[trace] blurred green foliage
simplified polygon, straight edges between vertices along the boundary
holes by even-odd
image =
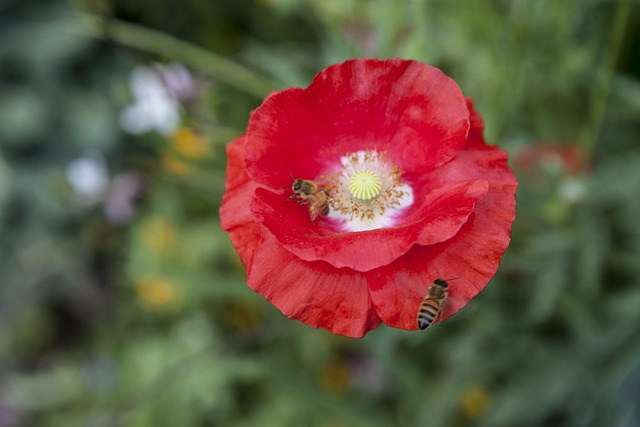
[[[640,426],[640,32],[640,2],[629,0],[430,0],[262,0],[188,1],[37,0],[0,6],[0,426],[422,426]],[[508,149],[520,184],[512,244],[494,281],[460,313],[424,334],[381,327],[360,340],[350,340],[288,320],[246,286],[243,269],[216,217],[224,189],[225,143],[242,132],[249,114],[272,89],[305,85],[324,66],[358,56],[414,58],[435,65],[457,80],[485,118],[487,139]],[[190,69],[195,92],[180,101],[181,131],[168,135],[152,131],[137,135],[124,132],[119,121],[123,110],[134,101],[129,79],[135,67],[180,62]]]

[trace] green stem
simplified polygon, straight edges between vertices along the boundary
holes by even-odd
[[[76,33],[85,36],[114,41],[122,45],[154,53],[183,63],[193,68],[201,71],[227,84],[259,98],[263,98],[271,92],[277,89],[277,85],[253,71],[223,57],[167,34],[152,29],[121,21],[101,18],[96,16],[84,14],[75,27]]]
[[[594,154],[597,142],[604,122],[610,93],[614,77],[616,63],[621,49],[623,39],[629,19],[632,0],[619,0],[616,10],[611,22],[609,42],[609,47],[606,51],[604,59],[596,77],[595,86],[592,95],[589,117],[587,123],[583,127],[580,140],[584,145],[585,153],[588,158],[592,158]]]

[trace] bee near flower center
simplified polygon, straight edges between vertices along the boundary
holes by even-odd
[[[410,186],[402,181],[402,172],[400,168],[389,161],[384,153],[371,150],[349,153],[341,158],[339,171],[329,174],[325,179],[330,183],[331,191],[329,201],[331,209],[329,216],[344,227],[346,231],[362,231],[393,226],[397,221],[397,217],[401,210],[413,204],[413,192]]]

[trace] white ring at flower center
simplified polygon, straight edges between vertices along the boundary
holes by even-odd
[[[327,216],[345,232],[362,231],[393,227],[400,222],[404,212],[414,201],[413,192],[410,185],[401,180],[402,170],[388,160],[384,152],[380,153],[373,150],[345,154],[340,160],[340,169],[325,176],[325,180],[331,187],[329,199],[330,210]]]

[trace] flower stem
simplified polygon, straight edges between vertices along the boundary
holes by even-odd
[[[609,47],[606,51],[603,61],[596,75],[588,119],[583,128],[579,139],[584,145],[585,154],[592,160],[605,117],[610,93],[614,77],[616,62],[620,52],[624,36],[629,19],[632,0],[619,0],[610,26]]]
[[[165,33],[137,25],[117,20],[104,18],[84,13],[80,23],[75,29],[81,35],[114,41],[122,45],[154,53],[169,58],[174,59],[203,72],[227,84],[259,98],[263,98],[277,88],[276,84],[266,79],[257,73],[230,60]]]

